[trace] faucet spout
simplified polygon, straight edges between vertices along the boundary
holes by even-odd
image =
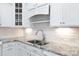
[[[37,35],[41,30],[42,34],[42,38],[43,36],[42,40],[44,43],[45,39],[45,35],[43,30],[41,28],[40,30],[36,30],[38,31],[34,34]]]

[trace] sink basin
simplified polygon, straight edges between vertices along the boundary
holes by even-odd
[[[27,41],[33,44],[42,45],[40,46],[48,44],[47,42],[44,42],[40,40],[29,40],[31,41]]]

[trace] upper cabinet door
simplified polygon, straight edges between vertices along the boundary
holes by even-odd
[[[62,17],[62,4],[58,3],[53,3],[55,4],[51,4],[50,7],[50,26],[56,27],[61,26],[62,26],[63,22]]]
[[[70,27],[79,27],[79,3],[67,3],[63,4],[63,8],[62,6],[63,11],[61,12],[63,12],[63,16],[62,16],[65,23],[65,26]]]
[[[27,3],[22,3],[22,26],[25,27],[31,27],[29,17],[28,19],[28,14]]]
[[[50,26],[53,27],[79,27],[79,3],[58,3],[54,4],[51,4],[51,8],[50,17]]]
[[[15,11],[14,4],[13,3],[9,4],[10,3],[4,3],[0,4],[0,13],[1,25],[3,27],[9,27],[16,26],[14,25],[15,21],[15,16],[14,12],[15,14],[14,9]]]

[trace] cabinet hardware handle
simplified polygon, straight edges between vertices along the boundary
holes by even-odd
[[[60,22],[60,24],[65,24],[65,22]]]

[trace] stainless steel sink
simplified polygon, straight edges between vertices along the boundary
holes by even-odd
[[[40,46],[48,44],[49,43],[41,40],[30,40],[27,42],[31,42],[29,43],[40,45]]]

